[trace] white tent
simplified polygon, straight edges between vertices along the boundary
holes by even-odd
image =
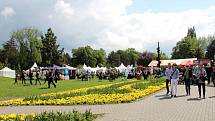
[[[0,71],[0,76],[12,78],[15,78],[15,70],[12,70],[7,67],[6,67],[1,70]]]
[[[34,64],[30,69],[30,70],[34,70],[38,68],[37,63],[36,65],[36,61]]]
[[[124,73],[126,71],[127,67],[126,68],[122,62],[121,64],[118,68],[118,70],[121,72],[119,73]]]
[[[64,67],[70,70],[76,70],[78,69],[67,65]]]

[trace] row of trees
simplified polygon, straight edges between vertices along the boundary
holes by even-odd
[[[59,65],[63,64],[66,59],[67,54],[64,53],[63,49],[60,49],[58,44],[57,43],[57,38],[52,31],[50,27],[45,35],[44,35],[38,30],[34,28],[23,28],[25,29],[18,30],[12,33],[10,39],[3,44],[3,48],[1,49],[0,50],[0,57],[1,55],[0,62],[0,66],[8,66],[13,69],[20,70],[26,69],[30,68],[33,64],[35,62],[42,66],[50,66],[53,64],[59,64]]]
[[[40,66],[44,66],[61,65],[68,64],[77,67],[77,66],[85,64],[92,67],[101,66],[105,66],[112,67],[119,66],[122,62],[126,65],[130,64],[147,66],[151,61],[157,59],[157,53],[149,52],[145,51],[139,52],[133,48],[129,48],[125,50],[112,51],[107,55],[104,49],[100,49],[96,50],[89,46],[81,47],[73,49],[72,50],[71,54],[65,52],[64,48],[60,48],[60,46],[57,42],[57,37],[52,31],[50,27],[45,34],[34,28],[25,28],[16,31],[12,33],[9,40],[5,42],[0,50],[0,67],[8,66],[13,69],[19,70],[23,70],[30,68],[36,61]],[[172,56],[173,59],[182,58],[190,58],[194,57],[201,58],[208,58],[213,59],[215,52],[215,37],[212,36],[197,38],[194,26],[193,28],[188,29],[187,35],[180,41],[176,45],[173,49]],[[168,56],[161,52],[160,57],[162,59],[168,59]]]

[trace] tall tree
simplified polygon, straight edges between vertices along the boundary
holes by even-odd
[[[104,49],[100,48],[99,50],[94,50],[95,52],[94,51],[95,55],[94,53],[96,60],[96,65],[101,66],[99,67],[104,66],[105,66],[106,62],[106,53]]]
[[[63,63],[63,53],[64,49],[59,49],[59,44],[57,44],[57,37],[52,31],[50,27],[45,35],[46,36],[41,36],[43,46],[42,51],[42,56],[43,66],[51,66],[55,64],[56,65],[62,65]]]
[[[72,62],[73,66],[76,66],[86,64],[88,66],[95,67],[97,63],[97,60],[95,50],[89,46],[85,46],[87,47],[80,47],[72,50]]]
[[[127,54],[128,60],[129,61],[128,64],[133,64],[135,67],[135,63],[136,64],[139,57],[140,53],[133,48],[129,48],[125,50]]]
[[[17,69],[19,62],[17,58],[18,58],[18,54],[17,45],[16,41],[13,39],[11,39],[4,44],[3,45],[3,49],[1,51],[1,58],[3,59],[2,62],[4,63],[9,67],[13,69]]]
[[[214,60],[215,62],[214,58],[215,60],[215,40],[211,41],[207,48],[208,54],[208,58]]]
[[[42,46],[41,40],[39,39],[41,35],[39,31],[37,29],[33,28],[25,28],[12,32],[10,39],[10,40],[5,43],[3,47],[4,55],[6,63],[9,64],[10,67],[14,69],[21,67],[21,69],[27,69],[34,64],[32,63],[35,62],[39,63],[42,61],[41,54],[40,50]]]
[[[197,39],[196,37],[195,28],[193,27],[188,29],[188,33],[186,37],[184,37],[181,41],[177,42],[176,46],[173,48],[172,57],[174,59],[187,58],[191,58],[195,57],[200,59],[203,58],[204,58],[204,51],[205,47],[204,43],[201,39]]]

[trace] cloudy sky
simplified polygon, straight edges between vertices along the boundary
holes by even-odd
[[[89,45],[95,48],[103,48],[109,52],[112,50],[125,49],[129,47],[135,48],[139,51],[149,50],[150,51],[156,51],[156,46],[158,41],[160,42],[162,51],[170,55],[173,46],[175,46],[176,42],[186,35],[188,27],[196,26],[197,36],[206,36],[215,33],[215,0],[0,0],[0,44],[9,39],[10,33],[13,31],[26,27],[35,27],[45,33],[50,26],[58,37],[58,41],[62,48],[63,46],[67,52],[70,52],[72,48]]]

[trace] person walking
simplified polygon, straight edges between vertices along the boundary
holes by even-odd
[[[205,68],[207,76],[207,79],[208,83],[206,84],[210,85],[212,72],[213,72],[212,65],[211,67],[208,63],[208,66],[206,67]]]
[[[199,67],[197,75],[196,75],[198,80],[197,83],[198,81],[198,86],[199,98],[201,98],[201,88],[202,86],[203,94],[203,99],[205,99],[205,90],[206,92],[205,87],[205,80],[207,80],[207,75],[205,69],[202,64],[199,64]]]
[[[144,68],[143,73],[144,80],[147,80],[148,78],[148,69],[146,68]]]
[[[29,79],[31,86],[33,83],[32,84],[33,77],[33,72],[32,74],[31,69],[29,69]]]
[[[36,80],[35,84],[36,86],[38,81],[41,86],[40,78],[40,74],[38,70],[36,73]]]
[[[53,74],[52,70],[49,70],[48,75],[48,88],[50,88],[50,84],[53,84],[56,89],[56,86],[54,82],[53,81]]]
[[[213,65],[212,68],[212,81],[214,85],[215,88],[215,63],[211,64]]]
[[[25,74],[24,69],[21,73],[21,76],[22,84],[26,84],[25,78]]]
[[[15,73],[15,80],[14,84],[18,84],[18,75],[19,74]]]
[[[172,68],[171,81],[171,97],[174,97],[172,96],[176,97],[177,90],[177,86],[179,78],[179,70],[177,68],[177,64],[174,63]]]
[[[185,83],[186,94],[187,96],[190,95],[190,82],[192,77],[192,73],[190,73],[190,71],[189,66],[186,66],[185,69],[184,75],[183,76]]]
[[[166,92],[167,90],[166,94],[168,95],[169,91],[170,93],[169,89],[169,85],[171,78],[172,68],[171,70],[171,65],[172,64],[168,63],[168,66],[165,71],[166,79]]]
[[[44,85],[46,82],[47,80],[48,82],[49,78],[49,73],[46,69],[45,74],[45,78]]]

